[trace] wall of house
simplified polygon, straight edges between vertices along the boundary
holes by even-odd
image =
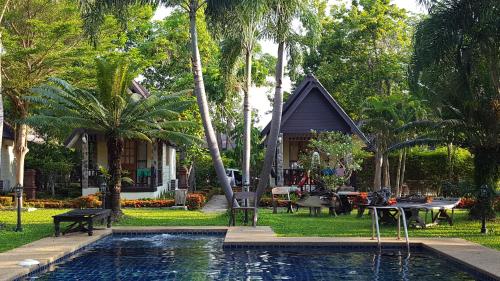
[[[105,136],[99,135],[97,137],[97,164],[104,167],[108,168],[108,153],[106,141],[104,137]]]
[[[15,161],[13,141],[8,139],[3,139],[2,143],[1,152],[2,154],[0,166],[1,171],[0,178],[3,182],[3,189],[8,190],[14,186],[16,174],[15,169]]]
[[[290,167],[289,168],[290,150],[290,142],[287,138],[283,138],[283,168],[285,169],[289,169]]]

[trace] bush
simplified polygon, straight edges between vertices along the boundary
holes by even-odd
[[[100,208],[102,205],[102,203],[96,195],[87,195],[89,196],[84,196],[71,200],[73,203],[74,208]]]
[[[202,208],[206,202],[207,201],[205,195],[201,193],[191,193],[187,195],[186,201],[186,205],[189,210],[194,210]]]
[[[272,198],[261,198],[260,203],[259,201],[259,206],[262,207],[271,207],[273,206],[272,202]],[[287,207],[288,205],[288,201],[280,199],[278,199],[277,202],[277,206],[280,207]]]
[[[171,207],[175,204],[174,200],[170,199],[162,199],[144,200],[140,199],[142,200],[121,200],[121,203],[122,207],[127,208],[158,208]]]
[[[13,198],[9,196],[4,196],[0,197],[0,205],[5,206],[5,207],[8,206],[12,206],[13,202]]]
[[[418,148],[414,148],[408,153],[406,164],[405,181],[411,190],[422,188],[428,188],[439,193],[443,182],[449,181],[448,175],[447,148],[440,148],[433,150],[423,150]],[[453,174],[451,182],[455,183],[464,182],[471,182],[473,174],[473,160],[471,155],[466,149],[457,149],[453,163]],[[373,184],[374,166],[374,159],[372,155],[364,158],[361,171],[357,172],[356,177],[356,184],[359,189],[365,191],[371,190]],[[391,154],[389,157],[390,162],[391,184],[395,183],[396,172],[398,163],[398,154]]]

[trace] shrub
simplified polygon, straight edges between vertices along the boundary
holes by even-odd
[[[476,204],[476,200],[471,198],[461,198],[461,199],[458,205],[457,204],[457,208],[464,208],[469,209]]]
[[[186,205],[189,210],[194,210],[202,208],[206,202],[206,196],[201,193],[191,193],[187,195],[186,201]]]
[[[101,201],[99,201],[99,198],[95,195],[87,195],[89,196],[84,196],[71,200],[73,203],[74,208],[100,208],[102,205]]]
[[[144,208],[142,207],[150,208],[154,208],[171,207],[175,204],[174,200],[170,199],[162,199],[144,200],[140,199],[142,200],[121,200],[121,203],[122,207],[129,208]]]
[[[423,150],[418,148],[414,148],[408,153],[406,164],[405,181],[411,189],[420,188],[419,184],[436,191],[440,191],[443,182],[449,181],[448,175],[447,148],[440,148],[433,150]],[[472,155],[466,149],[457,149],[453,162],[453,175],[451,181],[455,183],[461,182],[466,183],[472,181],[473,167]],[[361,171],[357,172],[356,177],[356,184],[359,189],[365,191],[370,190],[373,184],[374,166],[373,155],[364,158]],[[398,154],[389,155],[391,174],[391,184],[395,183],[396,172],[398,164]],[[460,186],[461,192],[466,192],[466,186]]]
[[[0,197],[0,205],[5,206],[11,206],[13,203],[13,198],[9,196],[4,196]]]
[[[261,198],[260,203],[259,201],[259,206],[262,207],[271,207],[273,206],[272,202],[272,198]],[[288,206],[288,202],[286,200],[278,199],[277,202],[277,206],[280,207],[286,207]]]

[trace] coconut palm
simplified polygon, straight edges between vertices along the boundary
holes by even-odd
[[[490,189],[490,194],[498,187],[500,150],[499,132],[500,127],[500,7],[497,0],[470,1],[466,0],[449,0],[443,1],[421,0],[429,9],[429,15],[417,25],[411,71],[411,84],[415,92],[425,96],[433,107],[444,119],[453,120],[447,128],[454,133],[455,142],[470,149],[474,156],[475,183],[478,188],[486,184]],[[491,206],[491,200],[482,200],[483,205],[494,215]]]
[[[250,186],[251,130],[252,125],[249,98],[252,85],[252,63],[253,53],[258,40],[261,36],[263,28],[263,17],[266,10],[266,3],[264,0],[252,1],[246,0],[234,1],[207,0],[208,3],[206,12],[212,27],[214,28],[216,34],[220,34],[223,40],[222,45],[222,65],[226,76],[229,76],[227,81],[236,81],[234,77],[237,69],[239,59],[244,56],[245,74],[243,91],[244,95],[243,104],[243,121],[244,125],[243,138],[242,180],[245,190]]]
[[[96,89],[90,90],[76,88],[64,81],[56,78],[50,79],[50,83],[42,85],[32,89],[33,94],[26,98],[31,102],[42,106],[40,112],[28,118],[25,122],[32,126],[56,126],[71,129],[78,128],[97,132],[105,136],[107,142],[109,171],[111,178],[110,195],[109,202],[114,216],[120,216],[120,196],[122,176],[121,158],[125,139],[141,140],[151,142],[152,138],[161,139],[168,139],[179,143],[192,141],[196,138],[180,132],[180,128],[193,123],[179,120],[179,113],[193,103],[176,95],[153,95],[145,99],[135,96],[129,91],[129,87],[135,74],[131,71],[128,64],[122,60],[111,62],[100,58],[97,62],[97,82]]]
[[[272,118],[269,133],[266,139],[267,148],[265,153],[263,166],[259,177],[260,179],[257,188],[257,192],[260,199],[269,183],[269,176],[271,172],[277,145],[280,129],[283,105],[283,85],[286,49],[292,57],[298,52],[297,43],[297,38],[301,37],[294,29],[292,23],[295,20],[299,20],[313,39],[317,39],[315,36],[320,27],[315,7],[313,1],[295,0],[267,0],[268,12],[265,16],[266,22],[266,37],[275,41],[278,45],[277,60],[275,74],[275,92],[273,102]]]
[[[206,0],[122,0],[118,1],[112,0],[103,0],[99,1],[91,0],[80,0],[81,9],[84,22],[84,27],[94,44],[98,43],[96,40],[99,29],[104,20],[106,13],[113,13],[124,22],[126,22],[127,8],[132,5],[141,4],[165,5],[165,6],[181,8],[189,14],[190,24],[192,63],[192,70],[194,77],[194,91],[196,96],[201,118],[203,124],[206,140],[218,179],[220,183],[228,201],[232,198],[232,190],[226,175],[209,112],[209,110],[203,77],[201,59],[198,45],[198,41],[196,17],[199,10],[206,7]]]
[[[2,94],[3,87],[2,82],[2,56],[4,51],[3,49],[2,38],[2,34],[0,31],[0,148],[2,148],[3,133],[4,117],[3,95]],[[4,2],[1,12],[0,17],[0,25],[3,21],[4,16],[10,1],[8,0]],[[0,163],[3,163],[2,162],[1,153],[0,154]],[[1,176],[1,170],[0,172],[0,178]]]

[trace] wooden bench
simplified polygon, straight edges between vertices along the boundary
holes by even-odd
[[[55,229],[55,236],[57,237],[61,235],[60,224],[62,222],[73,222],[63,232],[62,231],[63,235],[67,233],[80,231],[83,232],[88,232],[89,237],[93,235],[94,223],[98,221],[103,221],[106,219],[107,224],[107,228],[111,228],[111,210],[107,209],[77,209],[61,214],[53,216],[54,223]]]

